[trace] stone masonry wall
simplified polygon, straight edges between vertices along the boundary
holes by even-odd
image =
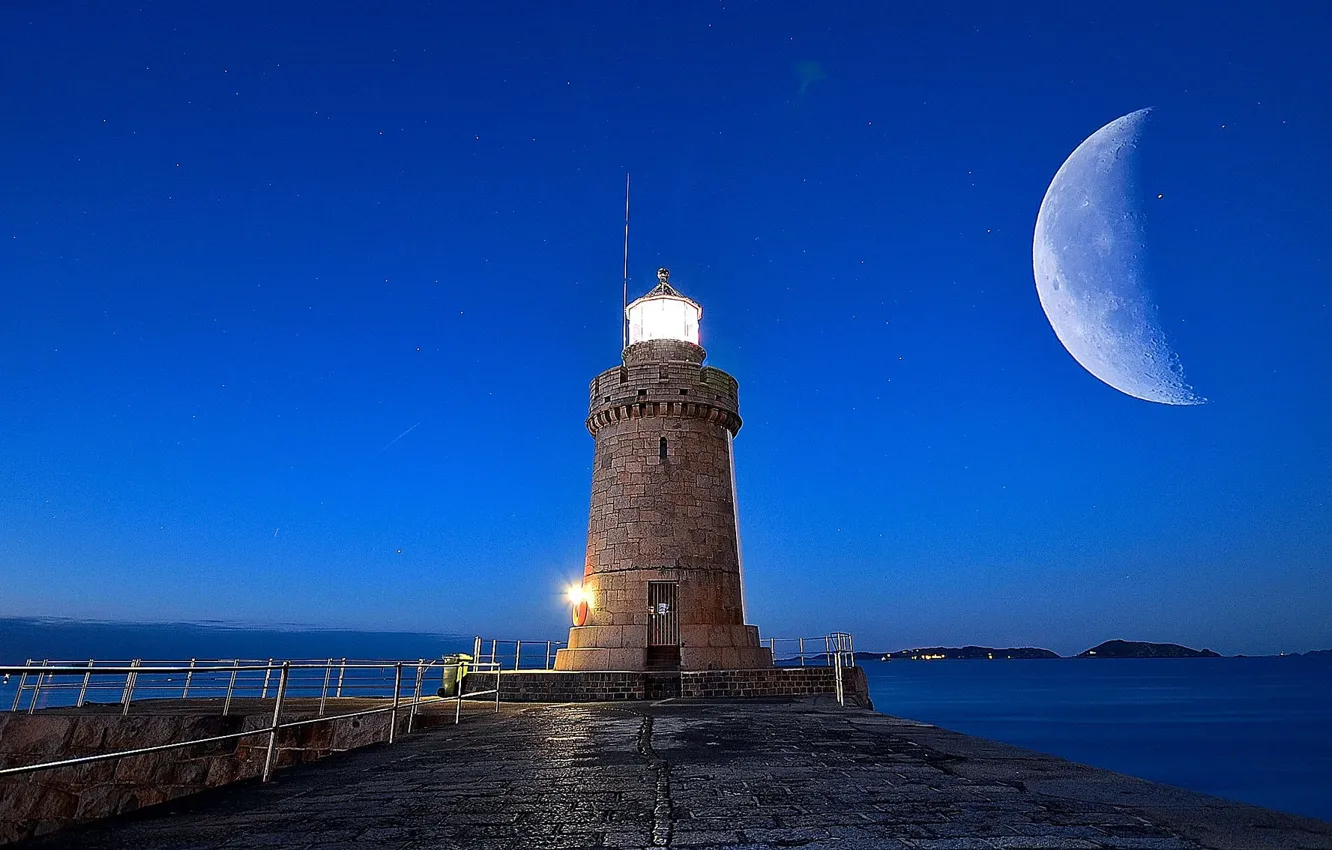
[[[51,832],[78,823],[138,809],[262,774],[268,735],[260,733],[250,737],[162,752],[124,757],[0,778],[0,845]],[[117,714],[0,713],[0,767],[12,767],[225,734],[266,727],[271,720],[271,711],[263,714],[223,716],[194,714],[121,716]],[[387,713],[285,729],[279,734],[276,764],[280,767],[316,760],[333,753],[377,742],[387,737]],[[303,719],[313,713],[284,713],[284,720]],[[406,730],[406,716],[399,716],[399,732]]]
[[[785,696],[805,696],[836,693],[835,670],[830,667],[804,667],[743,670],[714,670],[681,673],[681,696],[700,698],[731,698]],[[862,668],[843,668],[843,689],[847,703],[870,708],[867,679]]]
[[[681,416],[660,416],[627,420],[599,429],[595,450],[586,565],[587,573],[606,573],[631,569],[721,570],[736,573],[735,603],[738,607],[738,562],[728,434],[718,423]],[[661,457],[661,440],[666,439],[666,457]],[[740,622],[738,608],[731,622]],[[633,600],[639,609],[644,600]]]
[[[500,677],[500,700],[508,702],[592,702],[648,699],[648,687],[645,674],[632,671],[590,672],[516,671],[502,673]],[[464,693],[493,688],[496,684],[494,674],[470,673],[464,683]]]
[[[500,677],[500,699],[506,702],[596,702],[653,699],[671,697],[704,698],[799,697],[835,693],[835,671],[829,667],[691,671],[676,673],[611,672],[517,671],[502,673]],[[856,667],[843,669],[843,688],[847,703],[869,708],[868,684],[863,669]],[[494,674],[473,674],[464,687],[469,691],[494,687]]]
[[[704,349],[697,344],[683,340],[663,339],[641,341],[630,345],[622,351],[622,361],[629,366],[645,362],[680,361],[702,365],[706,355]]]

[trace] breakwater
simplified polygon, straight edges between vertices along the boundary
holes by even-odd
[[[327,667],[320,698],[284,698],[291,666],[283,664],[274,700],[232,697],[230,686],[226,698],[156,699],[116,703],[84,703],[84,690],[78,690],[77,705],[0,715],[0,844],[46,834],[77,824],[137,810],[238,781],[270,775],[272,771],[398,736],[446,717],[455,721],[461,716],[462,702],[421,697],[425,668],[420,668],[410,700],[398,707],[402,700],[328,697],[332,682],[340,692],[345,683]],[[836,666],[747,670],[632,672],[483,671],[466,674],[460,690],[488,707],[508,702],[578,702],[710,697],[784,697],[832,694],[839,702],[870,707],[866,678],[860,669]],[[25,766],[61,764],[24,773],[5,773]],[[136,673],[128,673],[125,694],[134,686]],[[399,668],[395,688],[401,695],[402,677]],[[206,668],[193,668],[206,682]],[[451,687],[453,676],[444,675],[444,685]]]
[[[1332,824],[1208,797],[854,707],[839,707],[827,696],[801,699],[629,701],[597,704],[503,705],[499,714],[474,713],[459,726],[441,726],[388,747],[372,746],[283,771],[271,784],[242,783],[35,840],[31,848],[215,848],[257,845],[280,848],[321,846],[495,848],[679,847],[961,850],[965,848],[1104,848],[1164,850],[1203,848],[1332,848]]]

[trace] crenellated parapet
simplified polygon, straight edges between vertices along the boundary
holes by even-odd
[[[607,370],[596,377],[590,384],[588,430],[594,435],[605,425],[630,419],[663,416],[689,417],[718,423],[735,435],[743,424],[738,409],[738,382],[731,375],[717,368],[702,365],[704,349],[691,343],[665,340],[653,340],[635,344],[626,349],[623,365]]]

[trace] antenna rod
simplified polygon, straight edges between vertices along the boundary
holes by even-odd
[[[624,259],[621,321],[622,325],[622,349],[628,347],[627,287],[628,281],[629,222],[630,176],[627,171],[626,176],[625,211],[624,242]]]

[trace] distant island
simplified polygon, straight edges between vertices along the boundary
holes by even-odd
[[[1000,660],[1059,659],[1064,657],[1049,649],[1033,647],[1017,647],[1003,648],[969,645],[961,647],[921,647],[890,652],[868,651],[854,651],[856,662],[869,661]],[[1126,659],[1222,658],[1227,657],[1209,649],[1195,649],[1178,644],[1117,640],[1107,641],[1068,658],[1072,659],[1101,658]],[[1233,658],[1260,657],[1308,658],[1332,661],[1332,648],[1267,656],[1234,655]],[[802,657],[798,656],[778,659],[779,663],[788,664],[802,663]],[[809,652],[803,660],[824,659],[824,653]]]
[[[1208,649],[1197,650],[1176,644],[1115,640],[1109,640],[1078,654],[1075,658],[1220,658],[1220,654]]]
[[[970,645],[962,647],[922,647],[890,652],[855,652],[857,660],[895,661],[900,660],[922,661],[945,660],[1005,660],[1060,659],[1060,655],[1048,649],[1032,647],[1000,648]],[[1225,657],[1209,649],[1195,649],[1178,644],[1117,640],[1107,640],[1070,658],[1217,658]],[[1304,657],[1321,657],[1332,656],[1332,650],[1315,650],[1305,653]],[[1295,653],[1285,657],[1300,655]]]
[[[903,660],[985,660],[1016,659],[1057,659],[1061,657],[1049,649],[1027,647],[1013,648],[997,648],[977,646],[966,646],[961,648],[945,647],[934,647],[910,649],[894,652],[882,653],[879,657],[882,661]]]

